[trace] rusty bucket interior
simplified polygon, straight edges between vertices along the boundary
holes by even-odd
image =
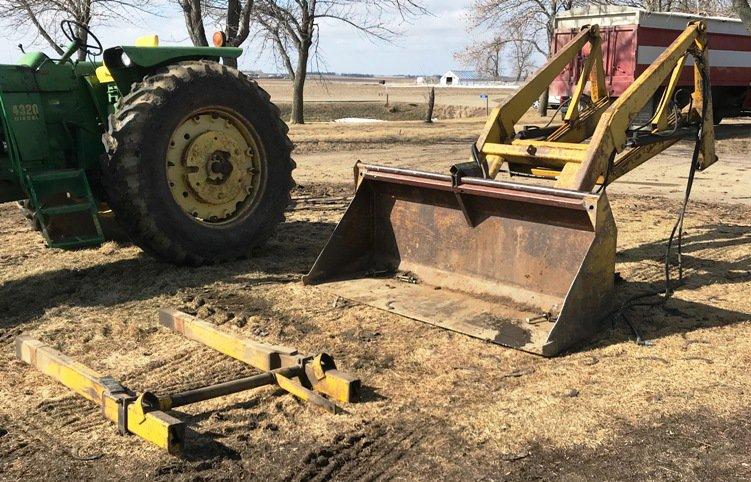
[[[308,284],[325,284],[325,288],[341,297],[495,343],[551,357],[596,333],[610,307],[613,292],[616,230],[606,193],[596,194],[476,178],[463,178],[458,182],[446,175],[378,166],[357,165],[356,174],[358,185],[355,197],[304,282]]]

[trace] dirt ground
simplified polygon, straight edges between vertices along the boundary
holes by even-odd
[[[458,120],[427,126],[416,121],[374,126],[304,125],[291,130],[298,147],[296,203],[270,243],[249,260],[203,268],[180,268],[157,262],[130,244],[110,242],[97,249],[68,252],[48,249],[9,204],[0,206],[0,474],[2,480],[550,480],[751,480],[751,197],[749,155],[750,123],[744,119],[720,129],[720,162],[697,179],[684,231],[685,283],[664,306],[632,308],[584,345],[562,357],[547,359],[476,340],[370,308],[344,302],[321,288],[303,286],[300,282],[343,213],[351,193],[351,167],[355,159],[439,171],[465,156],[482,120]],[[255,373],[248,367],[158,326],[157,310],[179,307],[240,336],[296,347],[303,353],[330,352],[342,368],[363,380],[363,400],[337,415],[325,413],[271,387],[190,406],[176,413],[190,428],[184,457],[172,457],[135,437],[120,437],[96,407],[14,358],[13,339],[26,332],[131,388],[161,392],[181,390]],[[662,286],[665,240],[675,219],[688,168],[690,145],[678,145],[608,189],[619,228],[617,264],[619,301]],[[637,345],[628,320],[648,343]]]

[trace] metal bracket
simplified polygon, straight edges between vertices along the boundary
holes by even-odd
[[[336,369],[333,358],[323,353],[317,357],[303,356],[294,348],[265,344],[253,340],[243,339],[219,329],[214,325],[188,314],[175,310],[161,310],[159,315],[160,323],[164,326],[182,334],[190,339],[201,343],[217,351],[262,370],[267,371],[285,367],[298,366],[303,368],[299,377],[301,385],[309,385],[312,390],[340,402],[349,403],[359,399],[360,380]],[[278,364],[270,366],[269,360],[278,360]]]
[[[180,453],[184,439],[185,426],[183,422],[159,410],[150,411],[146,413],[142,410],[137,410],[136,404],[139,403],[134,393],[109,376],[103,376],[39,341],[22,335],[16,338],[17,355],[19,359],[35,367],[42,373],[55,379],[75,392],[99,406],[104,417],[117,425],[118,432],[122,434],[134,434],[176,455]]]
[[[117,429],[119,434],[123,436],[131,434],[128,430],[128,406],[136,400],[136,397],[130,396],[124,396],[118,397],[116,399],[118,409],[117,418]]]
[[[16,338],[16,352],[19,359],[34,366],[43,373],[54,378],[82,396],[98,405],[103,416],[116,424],[120,435],[134,434],[176,455],[181,452],[185,434],[185,423],[165,412],[171,408],[264,386],[274,383],[291,394],[334,413],[340,412],[334,401],[353,402],[359,397],[360,380],[338,371],[331,355],[323,353],[314,357],[301,355],[293,348],[270,345],[242,339],[216,329],[213,325],[184,313],[173,311],[161,311],[160,318],[162,324],[182,333],[188,338],[204,343],[222,353],[254,366],[265,373],[160,397],[147,391],[138,395],[110,376],[103,376],[37,340],[24,336]]]
[[[117,404],[117,429],[119,434],[124,436],[130,433],[127,428],[128,410],[128,405],[137,399],[135,397],[128,394],[128,390],[114,378],[110,376],[104,376],[99,379],[100,383],[104,386],[108,394],[114,398]]]
[[[99,381],[105,388],[110,395],[127,394],[127,389],[111,376],[102,376]]]
[[[474,228],[476,224],[470,212],[460,191],[456,190],[454,193],[460,208],[469,227]]]

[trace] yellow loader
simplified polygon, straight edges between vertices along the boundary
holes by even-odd
[[[616,242],[616,227],[604,187],[680,140],[694,137],[697,142],[690,176],[716,162],[705,23],[693,21],[618,99],[608,97],[598,25],[585,27],[514,94],[493,111],[472,150],[471,162],[455,165],[448,175],[358,163],[355,168],[357,188],[355,197],[304,282],[323,285],[344,298],[514,348],[551,357],[594,334],[612,312]],[[515,125],[567,64],[588,49],[588,54],[561,124],[547,128],[517,130]],[[689,58],[693,59],[694,89],[687,106],[676,106],[676,86]],[[664,90],[650,123],[635,129],[632,123],[660,88]],[[532,178],[546,180],[553,186],[496,179],[502,170],[523,181]],[[582,101],[586,92],[591,102]]]

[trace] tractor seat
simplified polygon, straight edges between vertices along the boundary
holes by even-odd
[[[137,38],[135,41],[135,47],[158,47],[159,41],[158,35],[147,35]],[[115,82],[108,68],[104,64],[96,69],[95,74],[100,83],[106,83]]]

